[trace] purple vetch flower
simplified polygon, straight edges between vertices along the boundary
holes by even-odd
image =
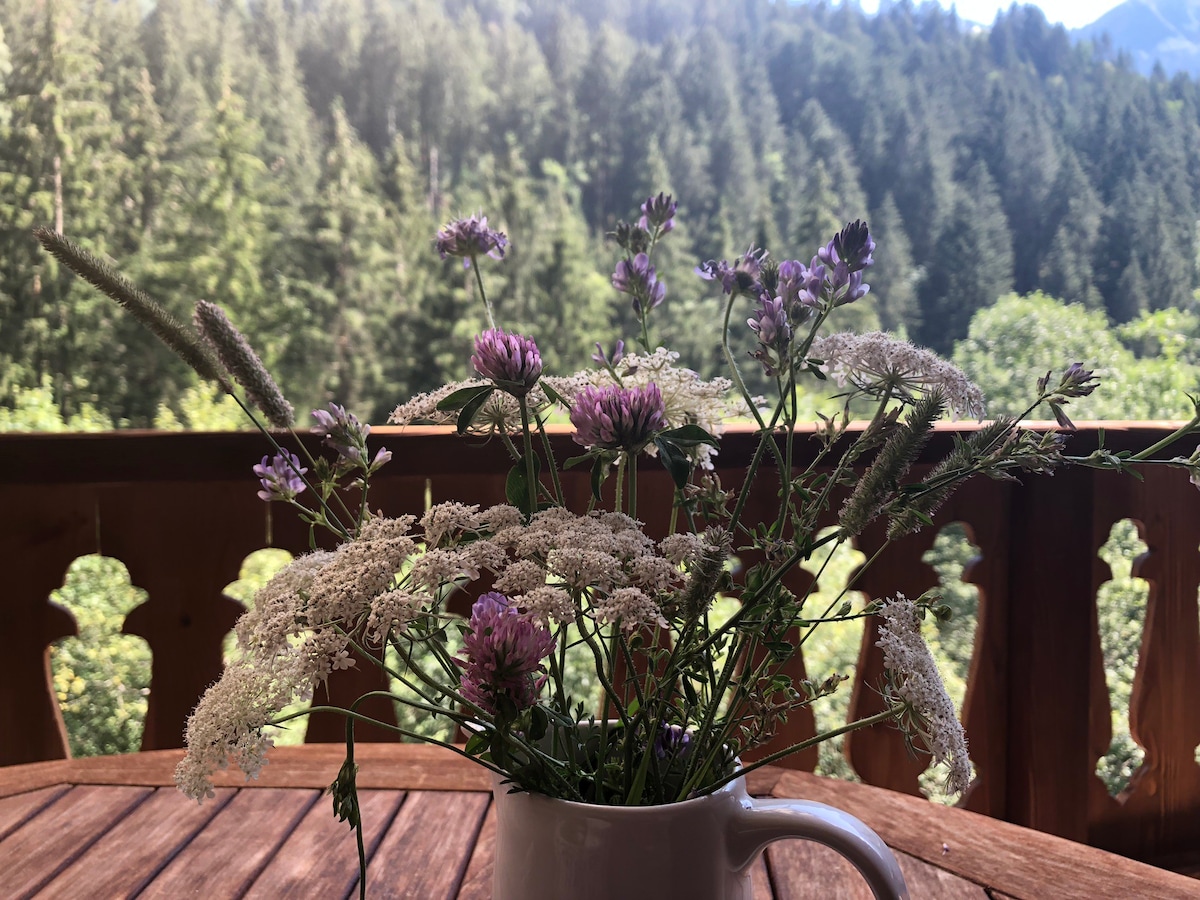
[[[515,333],[510,334],[500,329],[490,329],[475,338],[475,352],[471,358],[472,365],[480,375],[491,380],[504,390],[518,397],[526,395],[542,375],[542,362],[538,348],[532,339]]]
[[[436,246],[442,259],[452,256],[462,258],[464,268],[469,268],[472,261],[484,253],[500,261],[504,256],[508,241],[505,234],[488,227],[486,216],[472,216],[448,224],[438,231],[436,238]]]
[[[644,303],[646,309],[654,309],[664,301],[667,286],[657,280],[655,269],[646,253],[639,253],[630,260],[622,260],[618,262],[612,278],[612,284],[618,291],[631,295],[635,312],[641,315]]]
[[[265,501],[291,500],[305,489],[305,484],[301,476],[308,472],[308,468],[301,467],[299,458],[295,454],[285,451],[272,457],[264,456],[260,464],[253,466],[253,473],[259,477],[262,489],[258,491],[258,497]]]
[[[731,264],[724,260],[708,260],[695,268],[695,273],[706,280],[717,280],[721,281],[724,292],[728,294],[738,293],[759,296],[764,290],[760,280],[762,264],[768,254],[765,249],[760,250],[751,246],[743,256],[739,257]]]
[[[524,615],[502,594],[489,591],[474,603],[467,630],[463,638],[463,653],[466,659],[455,659],[464,669],[460,681],[463,696],[493,715],[499,712],[502,699],[507,699],[519,711],[532,706],[546,680],[540,661],[554,649],[555,641],[550,631]]]
[[[656,196],[650,196],[641,206],[642,214],[638,221],[637,225],[644,230],[649,231],[657,228],[660,234],[666,234],[674,228],[674,219],[677,203],[671,196],[661,192]]]
[[[654,434],[665,426],[664,402],[658,385],[653,382],[641,387],[625,388],[615,385],[600,387],[586,387],[576,395],[570,418],[576,429],[573,439],[582,446],[631,452],[639,451]]]

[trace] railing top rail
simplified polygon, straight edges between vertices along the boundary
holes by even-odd
[[[180,432],[130,430],[92,433],[0,433],[0,484],[100,483],[235,480],[247,477],[248,467],[271,449],[260,433],[252,430],[228,432]],[[411,426],[405,428],[381,426],[372,428],[370,442],[376,445],[387,442],[402,464],[384,468],[377,477],[428,476],[467,472],[483,474],[505,472],[510,464],[504,452],[479,452],[483,438],[458,436],[451,427]],[[1101,433],[1107,448],[1117,451],[1148,446],[1179,426],[1171,422],[1080,422],[1068,445],[1071,453],[1084,456],[1099,446]],[[741,424],[726,430],[717,464],[719,471],[735,471],[745,466],[753,452],[754,430]],[[924,461],[940,459],[951,447],[955,435],[967,435],[980,427],[974,422],[939,423],[922,457]],[[815,425],[803,425],[796,430],[807,439],[795,450],[796,465],[805,466],[817,449]],[[560,460],[581,452],[571,438],[569,426],[549,427]],[[1200,439],[1194,436],[1183,441],[1169,456],[1191,453]],[[314,454],[320,445],[318,437],[301,432],[299,436]],[[1054,422],[1032,422],[1027,425],[1040,430],[1058,429]],[[851,429],[861,429],[866,423],[854,423]],[[281,443],[294,440],[287,434]]]

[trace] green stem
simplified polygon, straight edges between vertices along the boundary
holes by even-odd
[[[477,258],[473,255],[471,258],[471,267],[474,272],[476,281],[480,295],[484,305],[490,329],[496,328],[492,307],[488,299],[485,291]]]

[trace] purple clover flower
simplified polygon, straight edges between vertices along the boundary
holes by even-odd
[[[677,203],[671,196],[661,192],[656,196],[650,196],[641,206],[642,214],[637,223],[638,227],[647,231],[657,228],[660,234],[666,234],[674,228],[674,219]]]
[[[506,698],[519,711],[533,706],[546,679],[540,663],[556,646],[550,631],[520,613],[507,597],[497,592],[488,592],[474,603],[463,645],[464,659],[455,659],[464,669],[460,681],[463,696],[494,716],[499,712],[501,699]]]
[[[759,296],[764,289],[760,280],[761,276],[762,264],[768,254],[765,249],[760,250],[751,246],[743,256],[739,257],[731,264],[724,260],[708,260],[695,268],[695,273],[706,280],[720,280],[725,294],[745,294],[753,296]]]
[[[487,227],[487,216],[472,216],[448,224],[438,231],[436,238],[436,245],[442,260],[452,256],[462,258],[464,268],[469,268],[472,261],[484,253],[497,260],[503,259],[508,242],[506,234]]]
[[[264,456],[260,464],[253,466],[253,473],[259,477],[262,489],[258,491],[258,497],[266,502],[291,500],[305,489],[305,484],[301,476],[309,470],[300,466],[300,460],[295,454],[285,451],[272,457]]]
[[[500,329],[490,329],[475,338],[475,352],[471,358],[472,365],[480,375],[491,380],[504,390],[518,397],[526,395],[539,380],[543,369],[540,353],[533,339],[514,333],[510,334]]]
[[[585,387],[576,397],[569,417],[576,430],[573,439],[585,447],[634,452],[641,449],[655,433],[665,426],[664,402],[657,384],[651,383],[642,387],[625,388],[615,385],[600,387]]]
[[[612,284],[618,291],[631,295],[633,308],[638,315],[642,315],[643,303],[646,309],[654,309],[664,301],[667,286],[657,280],[655,269],[646,253],[639,253],[630,260],[622,260],[618,262],[612,278]]]
[[[342,406],[330,402],[328,410],[312,410],[312,417],[317,421],[311,428],[311,433],[324,437],[323,444],[335,450],[340,457],[356,465],[362,465],[366,457],[366,438],[370,432],[370,426],[362,423],[352,414],[347,412]],[[368,466],[372,471],[391,460],[392,454],[382,447]]]

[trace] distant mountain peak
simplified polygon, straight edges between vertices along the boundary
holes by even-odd
[[[1114,48],[1129,53],[1137,68],[1148,74],[1158,61],[1168,73],[1185,72],[1195,75],[1200,74],[1200,0],[1127,0],[1092,23],[1072,32],[1074,38],[1084,40],[1097,40],[1107,33]]]

